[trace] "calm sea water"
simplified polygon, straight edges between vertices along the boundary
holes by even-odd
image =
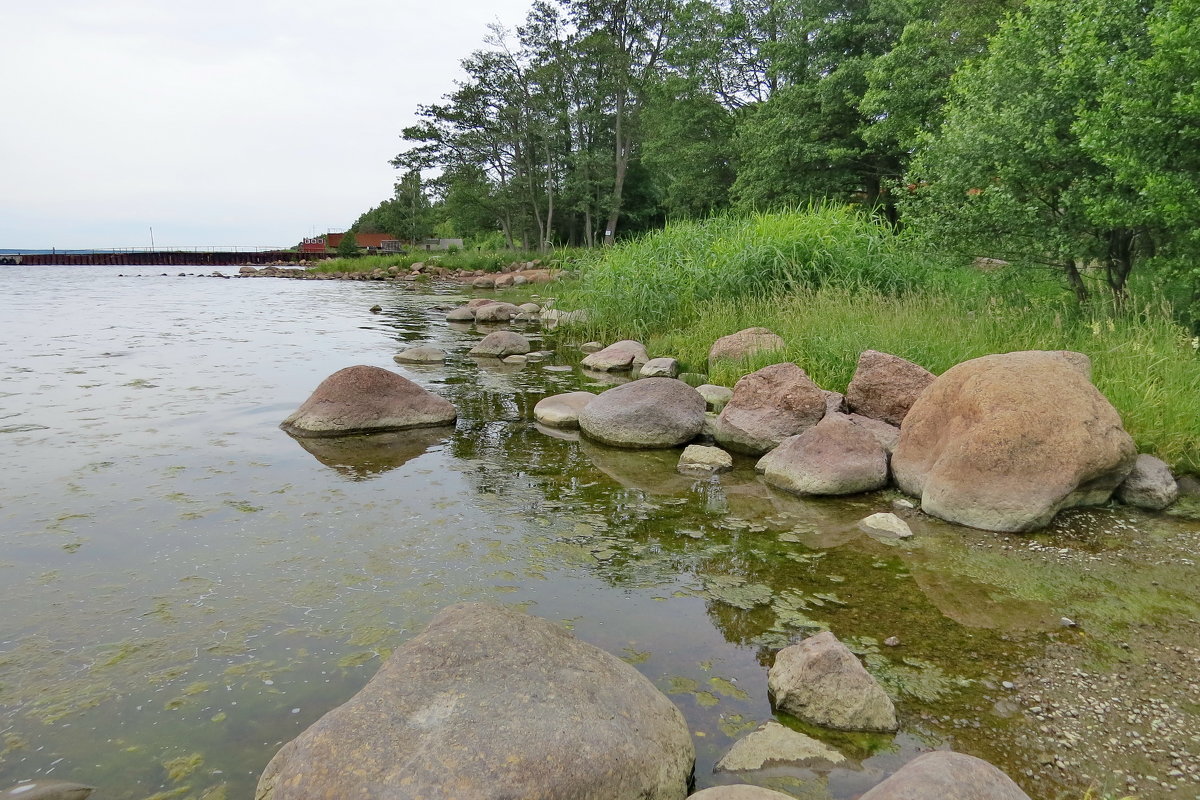
[[[627,453],[547,435],[532,424],[532,405],[547,394],[594,386],[576,372],[475,362],[464,354],[483,332],[442,322],[456,287],[121,275],[132,268],[0,268],[0,455],[0,786],[46,775],[92,783],[101,798],[250,797],[258,775],[279,746],[359,689],[386,656],[446,604],[467,600],[519,605],[630,661],[681,705],[698,742],[697,786],[737,781],[712,767],[738,736],[771,716],[765,672],[773,649],[827,624],[858,648],[898,696],[905,726],[898,737],[827,736],[850,757],[847,768],[829,771],[773,769],[754,780],[805,797],[854,797],[922,748],[956,746],[1019,770],[1023,755],[1006,748],[1014,722],[992,713],[993,689],[1023,657],[1021,634],[1055,625],[1055,608],[1003,599],[954,574],[964,536],[930,521],[916,527],[943,545],[899,549],[861,534],[855,520],[890,506],[890,494],[839,502],[803,502],[762,486],[747,463],[715,483],[676,475],[676,453]],[[461,417],[454,433],[301,445],[276,427],[328,374],[354,363],[393,368],[457,403]],[[446,366],[406,368],[391,361],[398,348],[431,343],[452,353]],[[878,644],[893,634],[916,646],[901,659]],[[569,342],[562,344],[557,363],[571,365]]]

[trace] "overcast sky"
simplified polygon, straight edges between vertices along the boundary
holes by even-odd
[[[151,226],[157,246],[293,245],[305,236],[347,226],[363,211],[390,195],[397,175],[387,162],[401,149],[399,130],[413,122],[416,105],[438,101],[461,75],[457,62],[482,45],[487,23],[520,24],[531,0],[157,0],[0,0],[4,34],[0,49],[0,248],[63,248],[149,246]]]

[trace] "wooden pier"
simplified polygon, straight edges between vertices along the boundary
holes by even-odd
[[[250,265],[257,266],[282,263],[293,264],[303,261],[325,260],[335,254],[309,253],[281,250],[271,251],[216,252],[212,251],[141,251],[119,252],[105,251],[58,253],[0,254],[0,265],[46,266],[51,265],[75,266],[80,265],[211,267]]]

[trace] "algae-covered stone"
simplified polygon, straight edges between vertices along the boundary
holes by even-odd
[[[898,725],[892,700],[852,653],[828,630],[779,651],[768,675],[768,686],[778,708],[799,718],[822,726],[849,731],[895,731]]]
[[[749,771],[778,766],[814,766],[831,767],[847,760],[840,752],[807,735],[790,729],[774,721],[769,721],[738,741],[721,759],[714,768],[718,771]]]
[[[296,436],[338,436],[379,431],[390,431],[450,424],[455,421],[457,413],[453,404],[399,375],[374,366],[358,365],[342,369],[325,379],[299,409],[281,423],[284,429]]]
[[[309,800],[313,798],[401,798],[499,800],[508,798],[646,800],[682,800],[686,795],[695,755],[687,724],[679,710],[634,668],[619,659],[573,637],[559,625],[507,609],[480,604],[462,604],[441,611],[423,632],[398,648],[369,683],[345,704],[331,711],[277,753],[259,780],[257,800]]]

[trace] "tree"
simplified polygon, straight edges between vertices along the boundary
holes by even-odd
[[[1111,68],[1112,63],[1142,63],[1152,58],[1146,22],[1151,9],[1138,0],[1080,0],[1068,8],[1052,0],[1032,0],[1027,7],[1004,23],[992,41],[986,58],[962,68],[956,76],[944,124],[915,160],[909,172],[907,214],[921,235],[971,254],[1044,265],[1059,270],[1081,301],[1090,296],[1086,278],[1096,264],[1115,297],[1121,298],[1134,263],[1151,251],[1158,220],[1128,212],[1143,207],[1138,198],[1145,185],[1135,176],[1122,177],[1081,133],[1088,121],[1125,113],[1116,99],[1129,91],[1116,88],[1129,77]]]
[[[351,229],[346,231],[338,243],[336,250],[337,254],[341,257],[352,257],[358,255],[358,247],[356,233]]]

